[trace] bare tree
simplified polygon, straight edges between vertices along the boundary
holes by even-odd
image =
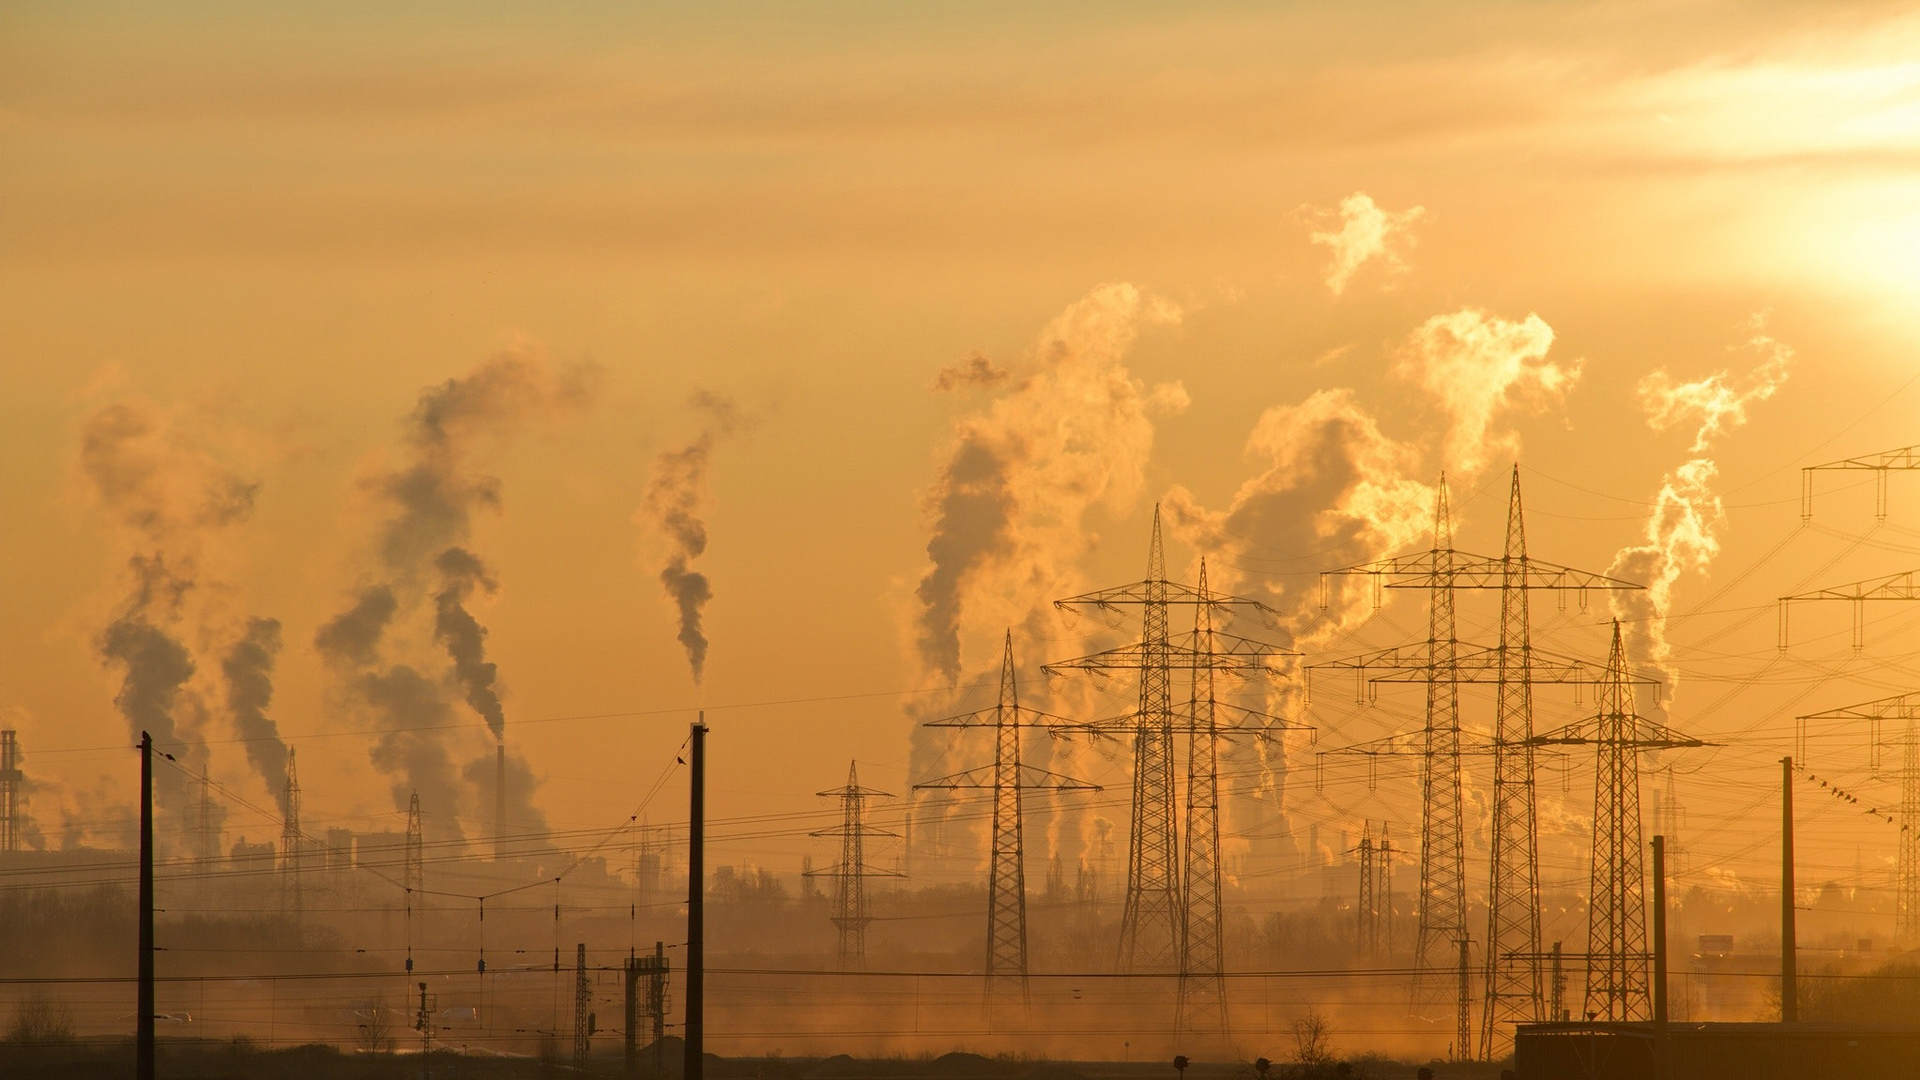
[[[391,1052],[395,1045],[392,1014],[384,1005],[383,1000],[377,999],[371,1002],[365,1014],[359,1018],[356,1046],[364,1052],[377,1053]]]
[[[1292,1021],[1290,1028],[1295,1050],[1295,1061],[1306,1070],[1315,1070],[1334,1063],[1335,1053],[1332,1038],[1333,1030],[1331,1022],[1325,1014],[1316,1008],[1309,1008],[1305,1014]]]
[[[75,1040],[74,1022],[71,1010],[66,1004],[56,1001],[44,991],[35,989],[17,1005],[4,1040],[10,1044],[26,1046],[48,1046],[69,1044]]]

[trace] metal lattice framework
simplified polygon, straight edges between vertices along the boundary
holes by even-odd
[[[1375,885],[1375,846],[1371,831],[1371,822],[1363,824],[1363,834],[1358,846],[1358,892],[1355,909],[1356,915],[1356,951],[1358,960],[1370,960],[1376,958],[1380,952],[1379,913]]]
[[[1853,720],[1867,723],[1872,744],[1881,746],[1880,731],[1883,720],[1904,720],[1904,729],[1897,744],[1901,750],[1901,793],[1898,823],[1900,829],[1896,862],[1896,941],[1904,945],[1920,944],[1920,725],[1920,692],[1910,692],[1797,717],[1801,720]]]
[[[405,925],[407,940],[406,970],[410,973],[414,970],[413,945],[417,932],[423,921],[421,917],[424,900],[423,826],[420,800],[417,791],[410,794],[404,853],[403,884],[406,902]]]
[[[1852,604],[1852,644],[1857,651],[1864,646],[1864,605],[1868,602],[1920,600],[1920,570],[1912,570],[1884,577],[1837,585],[1781,597],[1777,601],[1779,648],[1785,650],[1789,644],[1789,617],[1791,604],[1797,602],[1830,601],[1846,601]]]
[[[864,969],[866,954],[866,931],[872,920],[864,882],[867,877],[900,875],[867,865],[864,857],[865,839],[869,836],[894,836],[898,834],[868,826],[865,820],[866,803],[869,798],[891,798],[891,793],[859,786],[857,775],[857,763],[850,762],[847,783],[844,787],[817,792],[818,796],[838,798],[841,802],[842,821],[839,827],[812,832],[815,837],[838,837],[842,840],[840,861],[835,865],[813,871],[814,876],[831,875],[835,883],[835,913],[831,919],[838,930],[837,958],[843,970]]]
[[[1023,833],[1023,796],[1025,792],[1098,791],[1100,786],[1021,764],[1023,732],[1034,727],[1053,728],[1072,724],[1065,718],[1019,706],[1010,630],[1006,636],[998,700],[992,707],[931,722],[928,727],[992,730],[995,742],[994,764],[915,785],[915,789],[986,790],[993,794],[993,811],[988,899],[985,1013],[990,1030],[1013,1020],[1024,1021],[1028,1007],[1028,950]]]
[[[1372,583],[1377,606],[1381,588],[1427,589],[1430,597],[1430,639],[1308,667],[1353,672],[1362,701],[1380,683],[1426,683],[1428,720],[1419,742],[1423,796],[1420,925],[1416,948],[1415,1010],[1436,1011],[1452,949],[1467,938],[1460,761],[1465,754],[1490,753],[1494,771],[1487,936],[1483,972],[1487,988],[1477,1055],[1488,1061],[1506,1052],[1513,1023],[1543,1019],[1542,971],[1538,960],[1510,961],[1507,956],[1540,956],[1539,876],[1531,687],[1537,684],[1604,685],[1613,677],[1585,660],[1535,649],[1531,643],[1528,593],[1537,589],[1586,595],[1589,590],[1638,589],[1637,584],[1532,558],[1527,554],[1519,469],[1512,470],[1505,550],[1498,559],[1453,549],[1444,476],[1437,499],[1433,549],[1323,574],[1323,602],[1332,576],[1367,576]],[[1495,647],[1460,642],[1454,632],[1455,589],[1500,590],[1502,636]],[[1458,686],[1462,683],[1496,683],[1498,707],[1495,731],[1485,746],[1463,734],[1459,723]],[[1370,756],[1407,752],[1404,737],[1332,751]],[[1462,1057],[1474,1053],[1469,1023],[1457,1023],[1456,1044]],[[1471,1015],[1464,994],[1455,1000],[1455,1018]],[[1631,683],[1658,687],[1656,679],[1628,676]]]
[[[19,752],[16,729],[0,730],[0,852],[12,853],[19,850],[22,824],[22,790],[25,776],[19,766]]]
[[[1707,746],[1705,742],[1687,737],[1639,716],[1635,710],[1620,627],[1615,620],[1608,665],[1611,680],[1604,686],[1596,715],[1534,740],[1535,745],[1593,745],[1597,751],[1590,878],[1586,1013],[1602,1021],[1644,1021],[1652,1019],[1646,921],[1646,895],[1638,758],[1640,751]]]
[[[1874,454],[1855,457],[1803,468],[1801,517],[1804,522],[1812,519],[1815,473],[1825,471],[1871,471],[1876,473],[1876,519],[1882,521],[1887,517],[1888,499],[1888,477],[1891,472],[1920,470],[1920,446],[1909,446]]]
[[[590,1052],[591,1023],[590,1019],[591,987],[587,971],[586,943],[577,943],[576,952],[573,1043],[572,1056],[574,1072],[584,1074],[587,1068]]]
[[[1210,673],[1269,674],[1269,661],[1283,652],[1258,642],[1222,634],[1209,634],[1212,644],[1203,650],[1193,637],[1169,635],[1169,609],[1176,605],[1196,605],[1216,612],[1255,611],[1272,618],[1273,610],[1254,600],[1208,593],[1166,578],[1159,508],[1155,507],[1147,574],[1143,581],[1055,601],[1061,610],[1106,613],[1138,607],[1141,621],[1140,640],[1126,646],[1045,666],[1049,675],[1070,671],[1134,674],[1139,686],[1139,709],[1125,717],[1084,726],[1107,734],[1122,726],[1133,734],[1134,758],[1127,890],[1122,923],[1118,962],[1121,972],[1178,973],[1182,960],[1183,891],[1177,834],[1174,737],[1178,725],[1172,701],[1172,670],[1176,665]]]
[[[294,749],[289,747],[285,787],[285,804],[281,842],[283,898],[289,909],[297,914],[303,910],[302,883],[302,837],[300,825],[300,793]]]

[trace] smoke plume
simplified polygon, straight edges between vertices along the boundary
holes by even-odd
[[[1514,433],[1494,434],[1494,425],[1502,414],[1520,411],[1541,412],[1562,402],[1580,376],[1583,362],[1577,359],[1563,365],[1546,359],[1555,337],[1551,328],[1534,313],[1515,323],[1473,308],[1464,310],[1430,318],[1413,332],[1397,357],[1395,373],[1429,392],[1450,417],[1442,467],[1464,477],[1477,473],[1493,456],[1517,454],[1518,440]]]
[[[435,636],[444,646],[453,665],[454,680],[464,689],[466,702],[483,718],[496,740],[504,739],[505,713],[495,686],[497,666],[485,659],[486,630],[464,606],[476,588],[490,594],[498,587],[479,558],[464,548],[448,548],[435,561],[445,583],[436,597]]]
[[[183,730],[178,722],[196,666],[184,640],[191,596],[199,586],[207,550],[219,534],[249,518],[258,486],[231,469],[158,407],[143,401],[120,401],[101,407],[82,423],[79,465],[85,488],[107,523],[128,569],[127,591],[95,642],[102,661],[122,674],[114,701],[132,736],[149,731],[158,747],[193,767],[205,767],[205,745],[196,733]],[[156,803],[176,813],[186,805],[184,776],[177,770],[156,770]]]
[[[1421,206],[1398,212],[1384,210],[1363,192],[1356,192],[1341,201],[1337,210],[1320,209],[1317,214],[1328,226],[1309,233],[1313,243],[1327,245],[1333,258],[1326,271],[1325,282],[1335,297],[1340,296],[1357,273],[1369,261],[1378,260],[1389,273],[1404,273],[1407,267],[1403,252],[1415,243],[1410,227],[1426,213]]]
[[[1278,634],[1264,634],[1283,647],[1303,651],[1352,629],[1372,614],[1371,596],[1365,588],[1333,592],[1329,611],[1321,612],[1316,569],[1372,560],[1403,548],[1427,534],[1434,490],[1415,476],[1421,471],[1420,449],[1387,436],[1349,388],[1319,390],[1297,405],[1269,407],[1256,424],[1246,444],[1246,454],[1260,469],[1240,486],[1225,511],[1206,510],[1187,489],[1175,487],[1163,500],[1174,533],[1208,558],[1219,589],[1263,601],[1280,614]],[[1228,744],[1228,770],[1236,775],[1227,804],[1237,833],[1278,839],[1292,834],[1285,813],[1286,748],[1284,743]],[[1301,684],[1271,681],[1264,688],[1265,699],[1248,703],[1285,719],[1299,719]]]
[[[280,622],[269,618],[251,618],[242,637],[231,646],[220,664],[226,684],[228,708],[255,772],[278,800],[283,817],[288,809],[285,783],[289,749],[281,738],[275,721],[267,714],[273,695],[272,673],[282,643]]]
[[[1646,585],[1645,592],[1617,591],[1612,594],[1613,615],[1624,620],[1641,620],[1646,632],[1628,638],[1634,661],[1655,667],[1670,691],[1679,675],[1670,663],[1671,649],[1665,630],[1674,588],[1683,572],[1706,573],[1720,550],[1719,535],[1726,521],[1720,497],[1712,488],[1718,466],[1708,454],[1717,440],[1746,423],[1748,406],[1770,399],[1789,376],[1794,350],[1765,334],[1763,321],[1757,317],[1745,347],[1762,357],[1761,362],[1738,380],[1725,370],[1692,382],[1678,382],[1663,368],[1641,379],[1637,393],[1650,427],[1663,431],[1693,423],[1692,457],[1665,473],[1640,543],[1620,549],[1607,573]]]
[[[692,569],[692,563],[704,553],[709,539],[703,514],[711,496],[706,474],[715,441],[733,432],[739,419],[732,400],[704,390],[691,397],[690,406],[706,418],[698,435],[685,446],[659,455],[642,513],[658,527],[667,544],[667,553],[658,577],[677,610],[678,639],[684,647],[695,684],[703,680],[708,644],[702,622],[703,610],[712,597],[711,583],[705,574]]]
[[[1104,284],[1070,306],[1044,329],[1034,349],[1031,366],[986,406],[955,421],[955,436],[925,501],[932,531],[927,546],[929,563],[916,588],[915,649],[926,670],[952,683],[962,676],[962,623],[993,637],[1026,621],[1034,606],[1064,593],[1091,541],[1083,517],[1096,504],[1120,512],[1137,498],[1152,445],[1155,413],[1184,409],[1189,399],[1179,382],[1148,387],[1128,371],[1123,357],[1142,327],[1178,323],[1182,310],[1127,283]]]
[[[588,407],[597,393],[599,369],[591,365],[557,365],[530,344],[495,353],[465,375],[426,387],[404,422],[398,462],[372,473],[366,485],[384,507],[373,560],[347,606],[318,630],[313,642],[353,704],[371,715],[380,731],[372,753],[373,765],[390,778],[396,808],[404,808],[413,790],[433,809],[430,818],[438,829],[452,829],[459,809],[473,794],[461,785],[450,747],[453,710],[449,693],[457,693],[485,722],[495,741],[504,735],[504,710],[498,692],[496,666],[485,657],[486,630],[470,609],[475,594],[495,592],[498,584],[471,542],[476,514],[503,510],[501,480],[485,468],[525,429],[537,423],[555,423]],[[430,605],[432,636],[449,658],[444,681],[427,673],[428,658],[408,651],[404,631]]]

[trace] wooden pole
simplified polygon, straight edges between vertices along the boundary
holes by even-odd
[[[702,1080],[704,1021],[703,997],[704,983],[704,781],[706,728],[703,711],[692,727],[690,769],[689,888],[686,993],[683,1080]]]
[[[154,1080],[156,1073],[156,1000],[154,954],[154,923],[152,738],[148,732],[141,733],[141,792],[138,902],[139,906],[138,941],[138,980],[136,1030],[136,1075],[139,1080]]]
[[[1782,759],[1782,836],[1781,965],[1781,1015],[1783,1023],[1795,1023],[1798,1019],[1797,996],[1797,942],[1795,912],[1795,877],[1793,799],[1792,779],[1793,760],[1790,756]]]

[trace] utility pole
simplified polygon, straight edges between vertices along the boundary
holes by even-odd
[[[1180,966],[1184,902],[1177,832],[1174,739],[1176,725],[1172,694],[1172,668],[1186,665],[1193,647],[1179,648],[1169,634],[1169,612],[1173,606],[1205,604],[1218,610],[1251,609],[1271,619],[1274,611],[1255,600],[1208,594],[1166,578],[1159,510],[1156,506],[1149,549],[1147,577],[1142,581],[1055,601],[1060,610],[1104,613],[1133,606],[1141,611],[1141,636],[1137,642],[1100,653],[1044,666],[1045,672],[1128,672],[1138,678],[1138,711],[1115,722],[1129,727],[1134,747],[1128,878],[1119,949],[1119,969],[1131,973],[1177,973]],[[1255,648],[1221,650],[1206,661],[1209,668],[1251,675],[1268,673],[1267,660],[1282,651],[1235,638],[1234,643]]]
[[[1638,755],[1643,750],[1709,746],[1640,717],[1635,711],[1620,626],[1615,620],[1607,674],[1596,715],[1534,740],[1537,745],[1593,745],[1597,751],[1590,878],[1588,972],[1585,1012],[1612,1023],[1651,1020],[1646,919],[1645,862],[1643,850]]]
[[[140,849],[138,896],[138,977],[136,1031],[136,1080],[156,1080],[156,1001],[154,919],[154,852],[152,759],[154,751],[150,734],[143,730],[140,743],[141,771]]]
[[[1668,952],[1666,920],[1666,845],[1664,836],[1655,835],[1651,842],[1653,861],[1653,948],[1654,970],[1652,991],[1656,1057],[1656,1080],[1664,1080],[1669,1072],[1668,1063]]]
[[[821,796],[841,799],[842,823],[837,828],[815,831],[811,835],[818,837],[836,837],[841,839],[841,859],[836,865],[813,872],[817,875],[831,875],[835,883],[835,913],[832,920],[838,931],[837,959],[842,971],[864,970],[866,955],[866,930],[872,920],[864,883],[865,877],[898,875],[867,865],[864,856],[864,841],[867,836],[895,836],[891,831],[869,827],[865,821],[865,800],[875,797],[892,797],[890,793],[860,786],[857,777],[857,764],[850,761],[847,783],[844,787],[817,792]]]
[[[1056,727],[1068,723],[1064,718],[1019,706],[1010,629],[1006,635],[998,700],[992,707],[931,722],[926,726],[961,729],[987,728],[995,735],[995,763],[916,785],[914,789],[989,790],[993,796],[993,808],[988,897],[985,1014],[989,1030],[996,1030],[1011,1019],[1024,1023],[1028,1008],[1028,949],[1023,834],[1023,797],[1025,792],[1099,791],[1100,787],[1062,775],[1021,764],[1023,730],[1036,726]]]
[[[705,749],[707,730],[702,712],[692,726],[690,762],[690,815],[688,864],[689,882],[687,962],[687,997],[683,1034],[684,1051],[682,1080],[702,1080],[704,1047],[704,913]]]
[[[1798,1022],[1797,989],[1797,943],[1795,898],[1796,894],[1795,877],[1793,800],[1793,758],[1782,757],[1782,827],[1781,980],[1782,1023]]]

